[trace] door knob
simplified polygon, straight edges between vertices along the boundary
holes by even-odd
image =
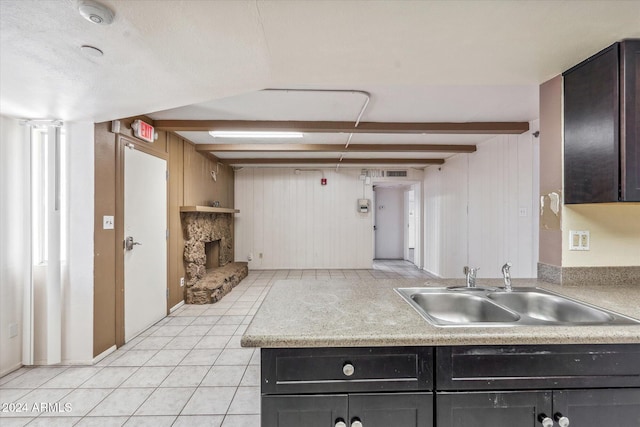
[[[556,422],[557,421],[559,426],[562,427],[569,427],[570,423],[570,422],[569,418],[564,416],[561,413],[557,412],[553,415]]]
[[[336,420],[335,425],[334,427],[347,427],[346,422],[345,424],[344,420],[339,418],[339,419]]]
[[[363,427],[363,425],[359,418],[353,418],[351,423],[351,427]]]
[[[553,427],[554,423],[553,419],[549,417],[546,414],[542,413],[538,415],[537,419],[541,424],[544,427]]]
[[[127,236],[125,240],[125,248],[128,252],[129,251],[133,250],[134,246],[137,245],[142,245],[141,243],[137,242],[134,241],[132,236]]]

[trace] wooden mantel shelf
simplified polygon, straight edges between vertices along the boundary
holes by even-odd
[[[217,213],[227,213],[231,214],[241,212],[237,209],[227,208],[216,207],[202,206],[180,206],[180,212],[194,212]]]

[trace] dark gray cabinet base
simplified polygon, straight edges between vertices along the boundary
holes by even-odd
[[[455,427],[480,426],[541,426],[538,417],[541,415],[551,417],[567,417],[572,425],[580,427],[601,427],[605,426],[628,427],[640,427],[640,389],[593,389],[591,390],[560,390],[532,392],[505,391],[499,392],[479,392],[437,393],[436,402],[437,426]],[[556,421],[554,427],[559,426]]]
[[[262,425],[273,427],[334,427],[340,420],[349,425],[355,420],[360,420],[363,426],[372,427],[433,427],[433,393],[403,393],[383,394],[355,394],[292,396],[265,396],[262,400]]]
[[[334,426],[338,420],[346,421],[348,413],[348,403],[346,395],[324,395],[290,396],[264,396],[262,399],[262,426],[295,427],[301,426],[314,427],[321,427]]]
[[[553,396],[554,413],[560,412],[571,420],[571,425],[579,427],[600,427],[604,426],[627,427],[640,427],[640,388],[634,389],[607,389],[554,391]]]
[[[620,345],[468,346],[430,347],[262,349],[262,427],[327,427],[361,425],[365,427],[448,427],[489,426],[496,427],[540,427],[540,416],[569,418],[571,427],[640,427],[640,344]],[[556,419],[553,427],[560,427]]]
[[[436,426],[462,427],[477,426],[535,426],[537,422],[537,416],[541,414],[551,415],[552,405],[551,392],[474,392],[452,393],[444,392],[437,394],[437,419]]]

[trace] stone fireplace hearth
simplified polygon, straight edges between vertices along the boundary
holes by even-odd
[[[242,280],[248,273],[247,263],[239,263],[233,262],[233,239],[232,235],[233,221],[232,214],[219,212],[199,212],[183,211],[181,216],[185,235],[184,257],[187,275],[185,302],[189,304],[206,304],[215,302],[219,300]]]

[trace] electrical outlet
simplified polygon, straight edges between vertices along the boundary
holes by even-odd
[[[253,259],[253,253],[249,253],[247,259],[248,261],[252,261]]]
[[[185,284],[185,279],[186,278],[182,277],[180,279],[180,285],[182,288]]]
[[[527,217],[528,214],[527,209],[526,207],[520,207],[519,210],[519,217]]]
[[[589,250],[590,246],[590,236],[589,231],[586,231],[581,234],[580,239],[580,245],[583,249],[584,250]]]
[[[12,338],[17,336],[18,334],[18,324],[16,323],[13,323],[9,324],[9,337]]]
[[[574,230],[570,230],[569,239],[569,251],[590,251],[590,233],[588,230],[578,231]]]

